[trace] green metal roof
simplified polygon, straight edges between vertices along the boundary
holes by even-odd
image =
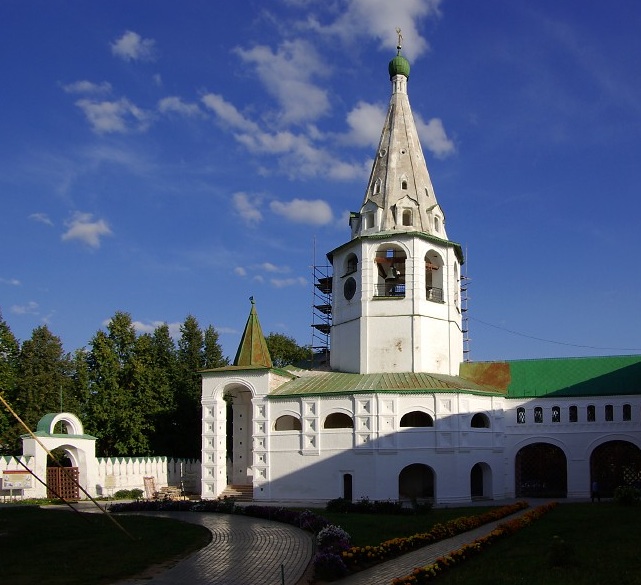
[[[251,296],[251,310],[233,364],[234,366],[251,367],[258,366],[266,368],[271,368],[273,364],[267,346],[256,312],[254,298]]]
[[[308,373],[296,379],[282,385],[269,394],[269,398],[282,398],[298,396],[337,395],[364,393],[422,393],[445,392],[466,392],[478,394],[496,394],[497,391],[460,377],[437,374],[417,373],[399,373],[359,374],[336,372],[314,372]]]
[[[607,356],[609,357],[562,358],[497,362],[465,362],[460,365],[460,376],[423,373],[395,373],[359,374],[336,372],[299,372],[300,376],[280,386],[268,395],[272,399],[308,396],[340,395],[370,393],[414,393],[459,392],[487,395],[500,395],[508,398],[598,396],[641,394],[641,356]]]
[[[570,397],[575,396],[600,396],[641,394],[641,356],[618,356],[524,360],[504,362],[474,362],[461,364],[460,375],[481,384],[496,388],[499,391],[506,391],[509,398],[524,398],[542,396]]]
[[[97,437],[91,435],[85,434],[76,435],[72,434],[60,433],[53,433],[53,434],[43,431],[38,430],[32,434],[37,437],[48,438],[59,438],[72,440],[78,439],[97,440]],[[30,438],[33,436],[31,434],[22,434],[20,438]]]
[[[244,366],[238,366],[232,365],[230,366],[225,366],[214,368],[199,370],[199,373],[215,373],[251,371],[264,371],[267,369],[271,372],[283,376],[292,378],[296,376],[289,370],[284,368],[278,368],[274,367],[268,368],[262,365]]]

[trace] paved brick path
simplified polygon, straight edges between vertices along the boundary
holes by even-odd
[[[235,515],[191,512],[161,512],[152,514],[203,525],[212,532],[213,537],[210,544],[172,567],[151,578],[122,580],[117,585],[281,585],[281,565],[284,565],[284,584],[295,585],[302,577],[312,557],[313,544],[311,535],[293,526],[272,521]]]
[[[212,532],[213,537],[210,544],[172,567],[151,578],[132,579],[121,581],[112,585],[282,585],[280,564],[284,564],[284,584],[289,585],[308,585],[312,576],[307,569],[312,557],[314,545],[310,534],[292,526],[272,521],[227,514],[183,512],[158,512],[153,514],[203,525]],[[438,558],[492,531],[498,524],[508,519],[503,519],[420,549],[333,583],[331,585],[389,585],[394,578],[405,576],[415,568],[432,563]],[[521,510],[509,518],[516,517],[528,510]]]

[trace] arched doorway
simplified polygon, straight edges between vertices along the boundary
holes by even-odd
[[[470,492],[472,500],[485,499],[492,499],[492,479],[491,468],[485,463],[477,463],[472,468],[470,472]]]
[[[353,479],[352,474],[346,472],[343,476],[343,498],[348,501],[352,501],[353,497]]]
[[[253,485],[252,458],[251,439],[252,411],[251,392],[243,386],[234,386],[226,388],[223,396],[226,407],[226,451],[225,458],[227,465],[227,484],[237,486]]]
[[[399,475],[399,499],[420,500],[428,499],[433,500],[435,492],[434,485],[434,472],[428,465],[418,463],[409,465],[402,470]]]
[[[75,457],[68,447],[62,446],[51,451],[52,457],[47,455],[47,473],[46,478],[47,490],[47,498],[52,499],[77,500],[80,498],[79,481],[79,467],[75,461]]]
[[[635,445],[627,441],[617,440],[607,442],[600,445],[593,450],[590,459],[590,482],[597,481],[599,486],[599,492],[602,497],[612,497],[616,488],[620,486],[631,485],[641,488],[641,450]]]
[[[515,461],[515,497],[567,497],[567,458],[562,449],[554,445],[546,443],[535,443],[519,449]]]

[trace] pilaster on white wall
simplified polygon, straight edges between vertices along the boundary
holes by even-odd
[[[254,491],[259,493],[259,497],[264,498],[269,498],[269,481],[270,477],[269,470],[270,434],[269,403],[262,397],[252,399],[253,407],[253,434],[252,438],[253,454],[253,481]]]
[[[305,398],[301,400],[302,415],[301,452],[303,455],[316,456],[320,455],[320,400],[317,396],[313,398]]]

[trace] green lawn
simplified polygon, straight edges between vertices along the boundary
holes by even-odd
[[[437,508],[426,514],[420,515],[391,515],[331,513],[320,509],[313,512],[326,518],[332,523],[341,527],[350,535],[352,545],[357,546],[378,545],[383,541],[397,537],[406,536],[429,531],[434,524],[441,523],[464,516],[480,515],[487,511],[489,507],[474,506],[465,508]]]
[[[0,512],[1,581],[15,585],[104,585],[142,572],[148,567],[179,558],[202,547],[209,541],[210,533],[202,527],[162,518],[117,515],[117,519],[136,539],[132,541],[101,514],[85,514],[81,516],[65,510],[30,507],[1,507]],[[495,544],[480,555],[441,575],[435,582],[442,585],[641,585],[641,507],[624,507],[605,502],[600,504],[562,504],[529,527]],[[348,531],[355,545],[378,544],[386,539],[427,531],[436,523],[443,523],[450,519],[485,512],[485,507],[437,509],[426,515],[408,516],[388,516],[364,514],[334,514],[319,510],[315,511]]]
[[[149,567],[181,557],[201,548],[209,542],[211,536],[208,530],[201,526],[167,519],[144,516],[116,516],[118,520],[135,539],[131,539],[121,531],[103,514],[76,514],[68,510],[50,509],[28,506],[0,507],[0,582],[15,585],[101,585],[139,574]]]
[[[641,507],[624,507],[612,503],[590,504],[563,503],[530,526],[498,542],[479,555],[444,573],[434,581],[439,585],[641,585]]]

